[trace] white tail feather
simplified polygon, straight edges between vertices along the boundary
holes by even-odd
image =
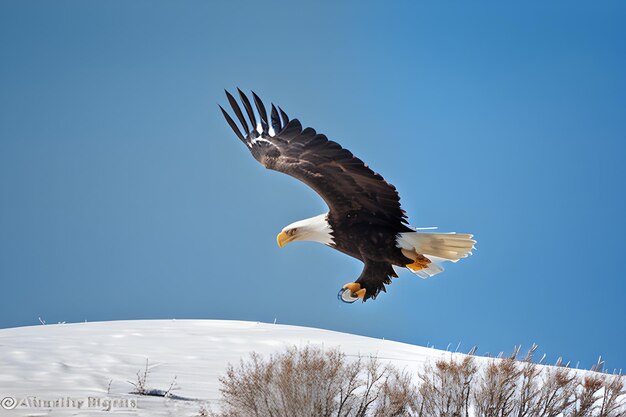
[[[405,256],[414,259],[411,255],[420,254],[428,258],[431,262],[427,268],[419,270],[413,272],[422,278],[427,278],[437,274],[444,270],[440,264],[446,261],[456,262],[462,258],[472,254],[476,242],[471,234],[441,233],[405,232],[407,233],[400,233],[397,238],[397,246],[402,249]]]

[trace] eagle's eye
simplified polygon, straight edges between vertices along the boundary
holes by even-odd
[[[294,228],[289,230],[288,229],[287,234],[290,236],[294,236],[296,234],[297,228]]]

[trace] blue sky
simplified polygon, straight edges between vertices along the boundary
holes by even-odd
[[[3,296],[0,305],[0,327],[34,325],[40,317],[48,322],[165,318],[242,319],[318,327],[444,348],[461,343],[461,351],[478,344],[480,353],[510,351],[514,345],[536,343],[552,362],[559,356],[588,368],[602,354],[610,368],[626,368],[625,192],[626,122],[626,8],[623,2],[452,2],[341,2],[163,2],[3,1],[0,7],[0,274]],[[327,211],[320,197],[297,180],[261,167],[229,130],[216,105],[227,103],[222,91],[238,86],[280,105],[291,116],[342,143],[398,188],[412,224],[475,234],[479,251],[430,281],[405,273],[376,301],[346,306],[335,298],[339,286],[359,276],[361,263],[315,243],[296,243],[279,250],[274,237],[286,224]]]

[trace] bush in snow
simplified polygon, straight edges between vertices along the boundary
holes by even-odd
[[[624,376],[577,371],[561,366],[560,360],[555,367],[540,365],[532,361],[534,346],[524,360],[516,360],[518,349],[510,357],[502,359],[488,359],[486,364],[477,367],[477,359],[469,355],[458,359],[438,360],[434,366],[427,364],[419,374],[420,381],[416,402],[416,412],[406,416],[433,417],[466,417],[470,416],[493,417],[626,417],[626,394]]]
[[[221,378],[223,401],[222,411],[212,416],[220,417],[416,417],[626,417],[626,402],[625,377],[594,372],[575,371],[566,367],[540,365],[533,361],[534,346],[523,360],[517,360],[518,348],[511,356],[501,359],[477,358],[471,355],[456,355],[428,364],[417,374],[416,384],[411,376],[391,365],[384,365],[375,358],[348,358],[337,350],[323,351],[317,348],[308,347],[303,349],[293,348],[265,359],[256,354],[234,366],[229,366],[225,375]]]
[[[416,393],[416,400],[417,406],[415,415],[422,416],[469,416],[471,393],[471,388],[477,372],[477,367],[472,357],[467,355],[463,360],[459,361],[437,361],[434,366],[430,364],[426,364],[423,370],[418,375],[421,382]]]
[[[393,367],[383,365],[374,358],[367,359],[361,358],[349,359],[337,350],[323,351],[317,348],[307,347],[302,349],[292,348],[283,353],[264,359],[255,354],[237,366],[229,366],[225,376],[221,378],[223,401],[223,411],[215,416],[230,417],[266,417],[270,416],[299,417],[387,417],[408,415],[414,390],[410,378]]]

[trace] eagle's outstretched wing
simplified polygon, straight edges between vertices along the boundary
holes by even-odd
[[[229,102],[245,133],[242,134],[237,124],[220,105],[225,118],[239,139],[247,146],[254,157],[267,168],[293,176],[311,187],[322,197],[329,207],[331,214],[340,218],[358,217],[359,221],[396,228],[400,231],[408,230],[405,213],[400,206],[400,199],[395,187],[387,182],[348,150],[311,128],[303,129],[301,123],[296,119],[289,120],[286,113],[272,104],[270,118],[263,103],[253,91],[253,99],[259,118],[258,124],[254,110],[248,97],[238,89],[241,101],[248,117],[245,117],[235,98],[226,91]]]

